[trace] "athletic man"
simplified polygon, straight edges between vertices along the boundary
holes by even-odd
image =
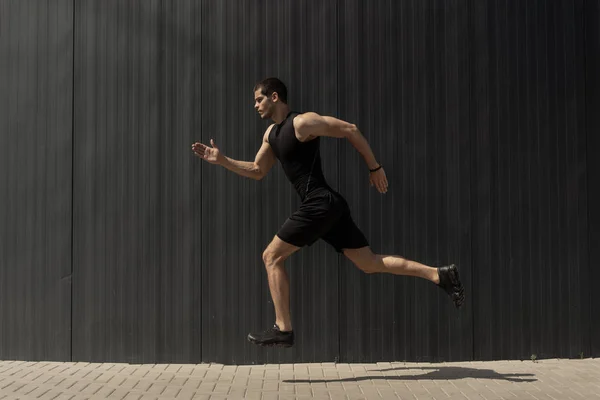
[[[318,115],[313,112],[301,113],[291,112],[287,102],[287,88],[278,78],[268,78],[258,83],[254,88],[254,107],[263,120],[271,119],[274,123],[267,128],[254,162],[237,161],[222,155],[212,138],[209,146],[196,142],[192,146],[193,152],[207,162],[220,165],[240,175],[258,180],[264,178],[277,159],[301,198],[301,206],[284,223],[264,252],[263,257],[276,316],[275,326],[263,332],[248,334],[248,341],[260,345],[290,347],[295,343],[290,312],[289,281],[283,262],[303,246],[310,245],[320,238],[324,240],[349,259],[360,269],[366,273],[387,273],[420,277],[431,281],[447,292],[457,308],[464,302],[464,291],[456,267],[452,265],[434,268],[398,256],[373,254],[366,238],[352,220],[350,211],[344,198],[327,184],[322,172],[319,148],[321,136],[347,139],[363,157],[370,171],[370,184],[383,194],[387,192],[388,182],[383,168],[377,161],[367,141],[355,125],[332,117]]]

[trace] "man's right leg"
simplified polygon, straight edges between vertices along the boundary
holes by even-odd
[[[294,341],[290,311],[289,279],[283,262],[292,254],[301,248],[285,242],[276,235],[263,254],[263,258],[268,278],[269,286],[274,305],[276,317],[275,326],[262,332],[252,333],[248,334],[248,340],[253,343],[264,346],[269,346],[276,345],[289,347],[293,345]]]
[[[276,317],[276,323],[281,331],[292,331],[292,326],[290,311],[289,279],[284,264],[285,259],[301,248],[292,245],[283,241],[276,235],[263,253],[263,258],[268,278],[269,286],[274,305]]]
[[[269,285],[274,304],[276,316],[276,326],[264,332],[255,334],[251,333],[248,338],[251,342],[261,345],[276,345],[291,346],[294,342],[290,312],[289,280],[283,262],[292,254],[304,246],[312,244],[332,227],[340,217],[340,210],[329,195],[317,195],[304,199],[298,210],[287,219],[264,252],[263,257],[269,281]]]

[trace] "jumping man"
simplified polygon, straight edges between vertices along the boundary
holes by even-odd
[[[381,255],[372,253],[366,238],[352,220],[350,210],[344,198],[327,184],[322,171],[320,152],[320,137],[325,136],[347,139],[363,157],[370,171],[370,184],[383,194],[387,192],[388,183],[384,169],[377,161],[367,141],[355,125],[329,116],[322,116],[314,112],[298,113],[291,111],[287,103],[287,90],[283,82],[276,78],[268,78],[258,83],[254,88],[255,109],[263,120],[271,119],[274,123],[268,127],[263,137],[262,144],[253,162],[238,161],[222,155],[212,138],[210,147],[200,143],[193,143],[192,149],[195,154],[207,162],[220,165],[242,176],[259,180],[265,177],[277,159],[302,200],[299,209],[287,219],[263,253],[263,257],[276,316],[275,326],[261,333],[250,333],[247,340],[258,345],[290,347],[295,343],[290,312],[289,280],[283,262],[303,246],[311,245],[318,239],[324,240],[349,259],[360,269],[366,273],[387,273],[424,278],[436,284],[448,294],[458,309],[464,301],[464,291],[455,265],[431,267],[393,255]]]

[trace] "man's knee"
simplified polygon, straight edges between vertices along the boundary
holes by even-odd
[[[266,267],[269,267],[274,266],[281,262],[285,259],[282,255],[270,246],[264,250],[262,257],[264,263]]]
[[[267,265],[273,260],[273,254],[271,250],[267,247],[263,252],[262,257],[264,264]]]
[[[295,251],[299,250],[299,247],[290,244],[283,241],[276,236],[275,236],[271,243],[267,247],[264,251],[262,257],[266,267],[275,266],[281,265],[287,258],[291,256]]]

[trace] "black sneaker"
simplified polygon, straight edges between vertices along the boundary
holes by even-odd
[[[294,342],[294,335],[293,331],[282,332],[276,324],[273,327],[265,331],[258,333],[250,333],[248,336],[248,340],[252,343],[262,346],[270,346],[289,347],[293,346]]]
[[[440,282],[438,285],[441,288],[448,294],[454,303],[457,309],[463,304],[464,300],[464,288],[460,280],[457,268],[454,264],[446,266],[438,267],[438,270]]]

